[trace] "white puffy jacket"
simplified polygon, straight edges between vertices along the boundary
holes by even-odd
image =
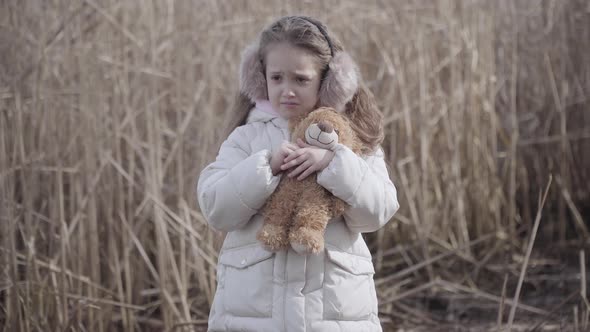
[[[330,221],[325,233],[325,252],[318,255],[299,255],[292,250],[273,253],[264,250],[256,240],[256,234],[263,222],[259,211],[280,182],[280,176],[273,176],[269,164],[270,155],[289,137],[287,122],[283,119],[253,108],[246,125],[237,128],[222,145],[216,160],[202,171],[198,183],[198,198],[201,210],[211,226],[215,229],[228,232],[219,256],[217,271],[218,285],[209,318],[209,331],[295,332],[338,331],[370,332],[382,330],[377,314],[378,308],[373,276],[374,270],[370,253],[360,233],[374,231],[386,224],[398,208],[396,189],[389,178],[381,149],[373,155],[362,159],[345,146],[338,146],[333,159],[325,169],[317,174],[317,182],[351,206],[343,215]]]

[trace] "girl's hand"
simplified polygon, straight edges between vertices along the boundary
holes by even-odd
[[[282,171],[281,165],[284,163],[286,157],[291,153],[299,148],[298,146],[293,144],[289,142],[283,142],[277,151],[275,151],[271,157],[270,161],[270,165],[273,175],[276,175]]]
[[[314,172],[323,170],[330,162],[334,156],[334,152],[330,150],[325,149],[309,145],[299,138],[297,141],[299,148],[292,152],[284,159],[284,163],[280,166],[281,170],[286,170],[296,166],[298,166],[287,175],[290,177],[294,177],[298,175],[297,179],[302,180]]]

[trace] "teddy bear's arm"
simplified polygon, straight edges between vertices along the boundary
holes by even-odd
[[[396,189],[389,177],[386,166],[382,149],[364,159],[345,146],[338,145],[334,158],[325,169],[318,173],[317,182],[351,206],[343,212],[347,226],[353,231],[361,233],[375,231],[385,225],[399,208]]]

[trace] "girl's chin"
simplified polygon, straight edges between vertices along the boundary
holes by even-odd
[[[288,118],[298,115],[301,112],[297,109],[291,108],[287,108],[281,107],[280,112],[280,113],[283,117]]]
[[[282,118],[289,120],[295,116],[295,114],[283,112],[281,112],[279,113]]]
[[[290,106],[292,105],[280,105],[280,109],[284,111],[284,112],[288,112],[292,113],[293,112],[297,112],[298,109],[299,111],[300,106],[298,105]]]
[[[303,114],[310,113],[308,112],[310,111],[306,112],[299,107],[295,108],[285,108],[281,107],[279,112],[281,116],[288,119],[289,118]]]

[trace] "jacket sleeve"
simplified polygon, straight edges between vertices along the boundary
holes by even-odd
[[[387,223],[399,208],[396,189],[389,177],[384,158],[384,151],[380,148],[373,154],[364,159],[345,146],[340,144],[336,148],[334,158],[326,168],[318,173],[317,182],[351,206],[344,213],[344,218],[347,225],[353,232],[363,233],[376,231]]]
[[[200,174],[197,187],[198,200],[202,212],[210,225],[215,229],[228,232],[243,227],[258,210],[262,207],[269,196],[276,189],[281,176],[273,176],[269,162],[271,154],[270,150],[262,150],[252,153],[249,143],[252,138],[252,131],[244,127],[238,127],[222,145],[215,161],[206,167]]]

